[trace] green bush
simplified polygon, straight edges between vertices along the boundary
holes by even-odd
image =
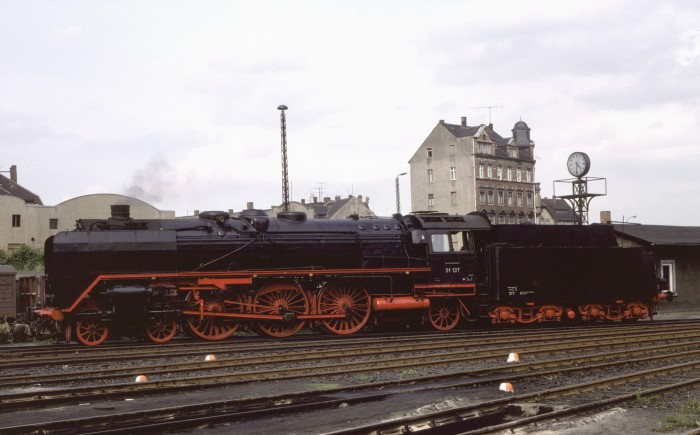
[[[18,271],[39,271],[43,270],[43,260],[44,260],[42,251],[32,248],[27,245],[23,245],[10,253],[0,250],[0,264],[10,265]]]

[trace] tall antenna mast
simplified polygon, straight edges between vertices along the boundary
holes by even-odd
[[[499,106],[485,106],[473,107],[473,109],[488,109],[489,113],[489,124],[491,124],[491,110],[494,109],[498,108],[503,109],[503,106],[501,105]]]
[[[288,110],[288,107],[284,105],[280,105],[277,109],[281,111],[280,115],[281,119],[281,138],[282,160],[282,180],[283,202],[283,212],[289,212],[289,193],[288,172],[287,153],[286,130],[286,125],[285,110]]]

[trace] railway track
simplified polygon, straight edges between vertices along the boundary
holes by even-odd
[[[215,370],[233,369],[236,373],[193,376],[194,367],[185,367],[171,379],[138,384],[130,382],[84,387],[61,388],[59,379],[57,387],[1,394],[0,414],[6,422],[0,429],[1,433],[30,433],[39,429],[55,433],[68,433],[133,431],[143,426],[144,430],[167,431],[210,423],[240,422],[277,414],[308,412],[317,409],[335,410],[341,404],[360,406],[393,396],[448,389],[470,392],[507,380],[539,385],[542,379],[567,373],[606,372],[618,372],[631,365],[646,367],[660,364],[680,367],[700,360],[700,331],[698,325],[686,324],[654,333],[644,328],[596,328],[586,331],[587,339],[577,338],[575,331],[540,330],[516,333],[486,334],[475,341],[464,336],[445,335],[424,337],[412,343],[408,340],[393,341],[371,348],[360,339],[355,344],[335,343],[345,349],[332,349],[323,343],[321,350],[309,351],[315,346],[311,339],[287,348],[274,350],[280,355],[262,355],[268,365],[286,364],[282,370],[252,370],[262,364],[262,360],[236,361],[215,361],[224,365]],[[297,390],[269,395],[249,394],[245,399],[209,401],[205,405],[171,405],[156,409],[111,413],[109,408],[121,408],[115,402],[167,395],[190,393],[194,390],[212,390],[216,394],[222,386],[233,387],[263,380],[281,382],[303,378],[345,384],[335,387],[324,386],[320,391]],[[76,425],[51,420],[21,424],[21,409],[43,410],[49,414],[52,407],[69,403],[90,403],[84,408],[101,415],[69,420]],[[501,424],[498,415],[514,418],[515,402],[532,399],[521,394],[502,399],[515,401],[499,405],[486,403],[478,411]],[[398,428],[448,425],[451,418],[462,421],[471,409],[452,417],[438,415],[417,422],[405,421]],[[504,364],[504,353],[518,349],[524,362],[516,365]],[[564,408],[572,409],[574,405],[555,404],[537,408],[542,415]],[[356,380],[373,373],[376,379],[362,384]],[[392,372],[416,371],[413,376],[387,375]],[[100,378],[91,379],[84,373],[84,382],[100,384]],[[616,348],[614,352],[600,352],[605,346]],[[360,426],[358,432],[373,431],[371,427]],[[444,367],[439,374],[430,374],[437,367]],[[175,370],[171,365],[153,370]],[[644,336],[644,346],[640,346],[639,336]],[[516,336],[519,344],[512,344]],[[22,381],[15,379],[15,387]]]

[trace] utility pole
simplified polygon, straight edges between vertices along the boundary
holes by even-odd
[[[287,153],[286,130],[286,125],[285,110],[288,110],[288,106],[281,105],[277,107],[280,111],[281,123],[281,138],[282,160],[282,180],[283,202],[283,212],[289,212],[289,193],[288,172]]]
[[[489,124],[491,124],[491,110],[497,108],[503,109],[503,106],[501,105],[499,106],[485,106],[473,107],[473,109],[488,109],[489,113]]]

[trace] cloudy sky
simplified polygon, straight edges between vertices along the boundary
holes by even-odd
[[[108,192],[132,195],[182,216],[196,209],[243,209],[249,200],[262,209],[281,202],[280,104],[287,105],[288,162],[293,201],[315,196],[364,195],[377,215],[389,215],[395,211],[394,176],[409,169],[408,160],[440,119],[456,124],[465,115],[470,125],[489,124],[489,111],[477,107],[494,106],[490,117],[496,131],[506,137],[517,120],[527,121],[536,145],[536,180],[541,183],[542,196],[552,197],[554,180],[569,178],[565,162],[571,151],[586,151],[593,161],[589,176],[607,178],[607,196],[592,201],[590,219],[597,222],[600,209],[612,211],[613,219],[651,224],[700,225],[698,190],[700,183],[700,2],[642,0],[608,1],[262,1],[2,1],[0,7],[0,172],[18,165],[19,182],[51,206],[83,194]],[[410,209],[409,178],[401,176],[402,212]]]

